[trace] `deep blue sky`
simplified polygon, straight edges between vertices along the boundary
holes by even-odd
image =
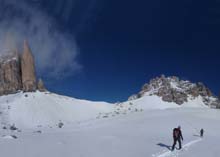
[[[64,0],[60,3],[59,0],[50,0],[46,1],[38,1],[41,9],[48,14],[56,19],[57,25],[63,30],[75,36],[80,52],[78,57],[79,63],[83,66],[82,71],[72,77],[65,78],[60,80],[46,80],[46,85],[51,91],[79,98],[94,100],[100,100],[112,102],[125,100],[131,95],[138,92],[143,84],[147,82],[152,78],[162,74],[169,75],[175,75],[181,78],[190,80],[194,82],[202,81],[206,85],[217,95],[220,91],[220,7],[220,1],[198,0],[184,0],[180,1],[176,0],[154,0],[150,1],[144,0],[85,0],[81,1],[77,0]]]

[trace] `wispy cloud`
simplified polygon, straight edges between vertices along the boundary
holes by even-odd
[[[79,55],[79,50],[77,46],[73,36],[64,32],[58,31],[55,20],[50,17],[46,14],[38,9],[32,7],[23,0],[18,1],[14,0],[0,0],[0,53],[9,48],[13,50],[16,46],[21,52],[24,38],[28,40],[36,60],[36,64],[38,75],[46,77],[54,77],[56,78],[65,77],[69,75],[74,75],[81,67],[77,60],[77,56]]]

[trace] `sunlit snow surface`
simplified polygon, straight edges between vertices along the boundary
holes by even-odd
[[[8,157],[16,156],[17,157],[99,157],[193,157],[215,157],[219,156],[220,133],[219,134],[220,126],[220,111],[208,108],[198,99],[188,103],[181,107],[175,104],[169,103],[165,103],[158,97],[147,97],[133,101],[115,105],[102,102],[93,102],[75,99],[54,94],[44,93],[37,92],[37,93],[21,93],[0,97],[2,126],[14,123],[21,131],[0,130],[0,148],[1,156]],[[183,144],[183,149],[180,151],[175,151],[171,153],[169,149],[172,144],[172,129],[181,124],[184,139]],[[203,139],[198,137],[201,127],[205,130]],[[55,125],[61,120],[64,124],[63,128],[59,128]],[[100,116],[101,113],[108,116]],[[8,110],[7,106],[10,106]]]

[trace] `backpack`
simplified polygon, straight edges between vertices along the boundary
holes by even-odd
[[[180,137],[179,136],[179,132],[180,134],[179,129],[175,128],[173,131],[173,136],[176,138]]]

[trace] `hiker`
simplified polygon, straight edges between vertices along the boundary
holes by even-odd
[[[182,147],[181,144],[181,140],[183,140],[182,131],[181,133],[181,128],[179,125],[178,128],[174,128],[173,131],[173,139],[174,143],[173,141],[172,151],[173,151],[178,140],[179,145],[179,149],[183,148]]]
[[[200,132],[200,137],[203,137],[204,131],[204,129],[201,129]]]

